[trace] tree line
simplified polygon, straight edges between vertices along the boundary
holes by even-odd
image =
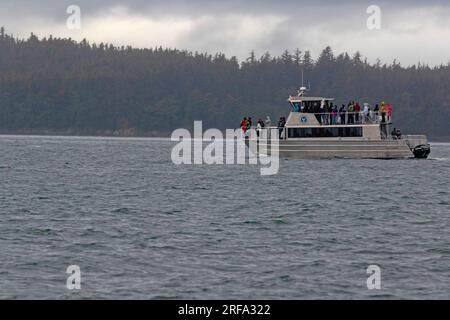
[[[316,59],[306,50],[286,51],[278,57],[267,52],[258,58],[253,51],[245,61],[219,53],[213,54],[159,47],[142,49],[128,46],[119,47],[104,43],[90,43],[85,39],[78,42],[70,38],[45,37],[40,39],[32,33],[26,40],[6,34],[2,27],[0,33],[0,133],[46,133],[115,135],[167,135],[176,128],[191,128],[194,120],[203,120],[204,127],[237,128],[242,117],[249,116],[256,120],[269,115],[273,120],[286,115],[289,109],[286,99],[291,94],[295,94],[301,82],[301,71],[311,87],[309,94],[336,98],[337,105],[346,104],[351,100],[376,104],[383,100],[393,105],[395,125],[405,133],[424,133],[435,139],[450,138],[449,122],[450,116],[450,64],[435,66],[420,64],[405,67],[395,60],[389,64],[379,62],[370,63],[358,52],[336,54],[327,46]]]

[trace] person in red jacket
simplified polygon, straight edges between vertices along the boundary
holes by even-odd
[[[386,109],[388,120],[388,122],[390,122],[392,117],[392,111],[393,113],[392,106],[390,103],[386,105]]]
[[[355,122],[358,123],[359,123],[361,108],[358,102],[357,102],[355,106],[355,111],[354,109],[355,115]]]
[[[248,122],[246,117],[244,117],[243,120],[242,120],[240,125],[242,130],[245,136],[247,130]]]

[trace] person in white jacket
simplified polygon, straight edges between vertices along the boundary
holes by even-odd
[[[369,110],[370,108],[368,103],[364,103],[363,111],[364,119],[365,122],[369,122]]]

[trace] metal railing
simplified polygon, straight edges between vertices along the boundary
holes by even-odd
[[[387,113],[376,112],[372,111],[367,112],[349,112],[344,112],[318,113],[311,113],[299,112],[301,113],[314,115],[318,122],[322,125],[338,125],[361,124],[375,124],[390,123],[392,120],[392,115]]]
[[[344,126],[358,124],[391,124],[392,118],[392,114],[388,113],[389,112],[384,113],[371,111],[367,112],[347,112],[316,113],[304,112],[298,112],[301,114],[305,114],[314,115],[320,125],[329,125]],[[280,139],[286,139],[287,131],[285,126],[281,127],[273,124],[272,125],[259,128],[253,124],[250,129],[256,129],[258,137],[261,132],[265,130],[271,132],[267,129],[278,129]],[[401,139],[401,137],[396,137],[387,132],[382,132],[383,139]],[[243,134],[244,137],[248,136],[248,132]]]

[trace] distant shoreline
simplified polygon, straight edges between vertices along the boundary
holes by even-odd
[[[171,133],[167,132],[161,132],[157,131],[138,133],[126,131],[118,131],[120,130],[112,131],[86,131],[66,130],[62,131],[54,130],[0,130],[0,135],[7,136],[47,136],[88,137],[96,137],[137,138],[170,138]]]

